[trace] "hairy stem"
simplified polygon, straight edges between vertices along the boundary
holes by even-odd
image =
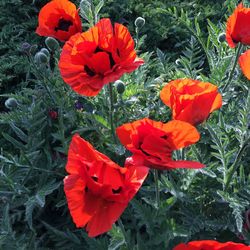
[[[241,43],[238,46],[237,51],[236,49],[236,54],[234,60],[232,69],[229,75],[229,77],[227,81],[222,90],[223,93],[226,89],[227,89],[230,84],[233,77],[234,72],[237,65],[238,60],[241,50],[243,46]]]
[[[128,249],[131,249],[133,248],[130,248],[130,244],[129,240],[127,236],[127,234],[125,230],[124,226],[121,219],[119,217],[118,222],[119,226],[121,230],[125,240],[125,243]]]
[[[234,162],[230,168],[228,172],[227,179],[226,177],[225,187],[224,191],[227,191],[229,187],[229,185],[235,172],[237,171],[240,161],[245,150],[250,146],[249,141],[250,143],[250,138],[248,138],[248,139],[243,145],[238,152]]]
[[[158,182],[159,180],[158,171],[159,170],[155,169],[153,171],[154,174],[155,188],[156,201],[157,207],[158,209],[160,206],[160,195]]]
[[[113,94],[113,87],[111,83],[108,84],[109,92],[110,105],[109,110],[109,117],[111,129],[111,131],[113,138],[114,142],[117,143],[117,138],[115,133],[114,116],[114,111]]]

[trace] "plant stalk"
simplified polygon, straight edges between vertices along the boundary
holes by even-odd
[[[109,94],[110,103],[109,112],[109,117],[111,129],[111,131],[113,138],[114,142],[117,143],[117,138],[115,133],[114,116],[114,111],[113,94],[113,87],[111,83],[108,84]]]
[[[249,144],[250,138],[243,144],[243,145],[238,152],[234,162],[232,166],[230,168],[228,172],[228,175],[226,180],[225,185],[224,191],[227,191],[229,187],[229,185],[235,172],[237,171],[240,161],[245,150],[247,148],[250,146]]]
[[[125,240],[125,243],[128,249],[131,249],[133,248],[130,248],[130,244],[129,240],[127,236],[127,234],[125,230],[124,226],[121,219],[119,217],[118,222],[118,224],[121,230]]]
[[[243,47],[244,46],[240,43],[238,46],[237,50],[236,51],[236,57],[235,55],[233,66],[229,76],[228,80],[224,86],[222,90],[223,93],[226,89],[227,89],[230,84],[233,77],[234,72],[237,65],[238,60],[241,50]]]
[[[155,192],[156,200],[157,208],[161,207],[160,206],[160,195],[158,181],[159,181],[158,170],[156,169],[153,170],[155,185]]]

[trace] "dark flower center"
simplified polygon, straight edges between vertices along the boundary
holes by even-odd
[[[98,182],[98,177],[94,176],[90,177],[96,182]]]
[[[73,23],[73,22],[69,20],[66,20],[62,18],[60,18],[58,24],[56,28],[55,26],[55,31],[61,30],[64,31],[69,31],[69,27],[74,24]]]
[[[96,47],[95,52],[94,50],[94,54],[98,53],[99,52],[104,52],[108,54],[110,63],[110,68],[111,68],[115,65],[115,61],[114,60],[111,52],[108,52],[104,50],[99,47]],[[84,71],[86,72],[88,76],[92,77],[96,75],[96,72],[91,69],[86,65],[84,67]],[[119,53],[119,50],[118,51]]]
[[[122,191],[122,187],[117,188],[119,189],[112,189],[113,194],[118,194]]]
[[[91,77],[96,75],[97,74],[86,65],[84,66],[84,70],[87,74],[87,75],[91,76]]]

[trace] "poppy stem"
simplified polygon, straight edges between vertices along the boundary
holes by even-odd
[[[130,248],[130,244],[129,240],[127,236],[127,234],[125,230],[124,226],[121,219],[119,217],[118,222],[118,224],[121,230],[125,240],[125,243],[128,249],[131,249],[133,248]]]
[[[156,169],[153,170],[155,185],[155,190],[156,200],[157,208],[161,207],[160,206],[160,195],[158,182],[159,182],[158,170]]]
[[[244,46],[240,43],[238,46],[237,50],[236,51],[236,57],[235,55],[233,66],[229,76],[228,80],[224,86],[222,90],[223,93],[226,89],[227,89],[230,84],[233,77],[234,72],[237,65],[238,60],[241,50],[243,47]]]
[[[114,141],[117,145],[117,138],[115,132],[114,119],[113,114],[114,116],[114,111],[113,94],[113,87],[111,83],[108,84],[109,94],[110,104],[109,113],[109,117],[110,121],[111,131],[113,138]]]
[[[241,158],[244,152],[250,145],[250,139],[249,137],[247,141],[245,141],[245,142],[240,149],[237,154],[235,160],[232,165],[229,169],[228,171],[228,175],[226,179],[225,186],[224,192],[225,191],[227,191],[229,187],[229,185],[235,172],[237,171],[240,161]]]

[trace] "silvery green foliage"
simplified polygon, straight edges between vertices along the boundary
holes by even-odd
[[[151,173],[137,195],[132,201],[121,217],[125,230],[125,236],[116,222],[111,231],[104,235],[95,239],[89,239],[84,229],[77,229],[73,223],[69,213],[63,190],[63,179],[66,174],[65,168],[68,146],[73,134],[77,132],[102,152],[121,165],[129,154],[121,145],[114,144],[111,139],[106,88],[95,98],[81,97],[74,93],[61,79],[57,68],[47,68],[41,72],[31,57],[22,59],[30,76],[15,93],[0,94],[2,98],[15,98],[19,104],[14,108],[0,113],[0,249],[63,249],[118,250],[171,249],[180,242],[191,240],[216,238],[221,241],[240,241],[239,236],[245,244],[250,244],[250,234],[243,227],[246,220],[244,212],[250,208],[249,131],[250,117],[249,113],[250,107],[249,83],[242,75],[240,70],[235,74],[230,87],[223,95],[224,103],[222,109],[213,113],[205,124],[200,125],[201,141],[182,152],[176,152],[175,157],[196,160],[206,164],[206,168],[198,170],[187,170],[183,169],[161,172],[158,180],[161,202],[158,208],[155,199],[155,190],[153,174]],[[187,12],[182,10],[179,14],[172,8],[167,14],[172,16],[174,24],[190,30],[182,51],[169,58],[169,51],[151,48],[150,52],[140,53],[146,63],[132,74],[123,76],[121,80],[125,83],[125,91],[120,95],[114,88],[115,111],[115,126],[145,117],[166,122],[171,119],[171,112],[159,99],[159,91],[170,80],[182,77],[192,77],[213,83],[222,89],[231,66],[233,52],[225,42],[219,43],[217,37],[225,30],[223,17],[221,23],[207,21],[206,30],[198,21],[193,21]],[[235,165],[237,169],[226,190],[227,177]],[[58,112],[58,119],[52,120],[49,116],[50,109]],[[93,12],[89,12],[88,18],[94,22]],[[81,109],[74,108],[76,102],[81,104]],[[50,55],[56,61],[60,55]],[[125,238],[129,240],[130,246],[126,245]],[[44,46],[44,42],[37,50]]]

